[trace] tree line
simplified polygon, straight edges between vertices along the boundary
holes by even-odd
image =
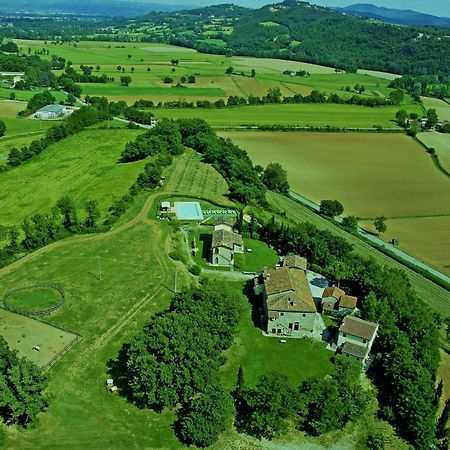
[[[20,56],[13,54],[0,53],[0,72],[24,72],[24,80],[15,85],[17,89],[28,89],[32,87],[57,87],[57,78],[52,72],[52,64],[48,61],[43,60],[38,56]]]
[[[269,165],[266,170],[259,166],[254,167],[246,151],[238,147],[230,139],[226,140],[217,136],[210,126],[203,119],[182,119],[175,121],[167,119],[163,119],[152,129],[137,137],[135,141],[127,143],[125,148],[121,155],[120,162],[127,162],[145,159],[150,156],[168,154],[174,157],[182,152],[184,147],[190,147],[203,156],[205,162],[213,165],[222,175],[229,184],[230,198],[244,204],[257,203],[263,205],[267,204],[265,193],[268,186],[279,192],[286,193],[289,189],[286,171],[278,164]]]
[[[229,96],[227,100],[220,99],[214,102],[207,100],[198,100],[194,102],[190,102],[185,100],[174,100],[155,103],[151,101],[137,101],[133,106],[139,108],[168,108],[172,109],[179,108],[190,108],[219,109],[227,107],[244,106],[250,106],[270,104],[299,104],[326,103],[356,105],[371,107],[378,107],[396,105],[401,104],[404,98],[404,92],[399,89],[390,93],[389,98],[377,97],[373,96],[353,95],[349,97],[342,97],[335,93],[329,94],[314,90],[308,95],[297,94],[283,97],[280,88],[269,88],[267,94],[261,97],[253,95],[246,97],[233,95]]]
[[[73,198],[68,196],[62,196],[51,209],[50,212],[39,212],[30,217],[23,220],[19,228],[14,226],[8,227],[1,227],[0,232],[0,236],[5,240],[9,240],[9,243],[0,249],[0,266],[2,267],[12,262],[18,253],[25,253],[30,252],[56,241],[64,238],[72,234],[104,231],[105,227],[98,222],[101,216],[98,201],[94,199],[89,199],[83,202],[82,205],[77,205]]]
[[[402,89],[408,92],[413,97],[415,101],[420,101],[420,96],[429,96],[444,99],[450,96],[450,77],[442,75],[441,76],[435,75],[407,75],[390,81],[389,87],[396,89]]]

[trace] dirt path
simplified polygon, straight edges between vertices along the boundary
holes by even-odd
[[[32,261],[44,254],[55,249],[81,242],[93,242],[113,236],[129,229],[141,221],[146,218],[151,208],[156,197],[159,193],[154,193],[149,196],[140,212],[139,212],[137,216],[124,224],[116,228],[114,228],[106,232],[88,235],[78,235],[59,241],[57,241],[46,246],[36,250],[11,264],[0,269],[0,277],[8,274],[22,266],[24,264]]]

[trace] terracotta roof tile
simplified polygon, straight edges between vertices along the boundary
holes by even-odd
[[[341,296],[345,295],[345,291],[337,287],[334,286],[325,288],[321,298],[332,297],[333,297],[337,299],[338,301],[341,297]]]
[[[268,306],[268,310],[306,312],[316,312],[317,310],[310,290],[309,283],[303,270],[291,269],[287,266],[279,269],[269,270],[266,272],[267,276],[265,283],[266,292],[268,297],[267,302]]]
[[[214,248],[219,247],[223,247],[228,248],[232,250],[235,244],[241,246],[243,245],[243,241],[242,236],[232,231],[226,230],[220,229],[222,230],[215,230],[213,234],[212,241],[212,247]]]
[[[307,259],[295,254],[289,254],[284,258],[283,265],[288,267],[291,268],[303,270],[307,270]]]
[[[343,321],[339,329],[340,332],[348,334],[359,337],[363,339],[370,340],[374,337],[376,333],[378,328],[378,324],[366,321],[356,317],[352,316],[346,316]]]
[[[366,347],[349,342],[347,342],[343,345],[342,350],[342,354],[346,355],[346,354],[357,357],[362,359],[366,358],[370,350]]]
[[[343,295],[340,299],[339,303],[339,307],[342,308],[355,309],[357,305],[357,301],[358,301],[357,297],[347,295]]]

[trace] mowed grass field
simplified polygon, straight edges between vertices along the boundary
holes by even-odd
[[[12,313],[0,307],[0,333],[6,340],[11,348],[17,351],[20,357],[25,357],[33,362],[40,367],[45,365],[57,354],[75,339],[78,337],[75,334],[58,329],[40,321],[24,316]],[[39,351],[32,349],[36,345],[40,347]]]
[[[167,109],[157,109],[153,111],[157,117],[166,117],[175,119],[182,118],[198,117],[207,121],[211,125],[217,127],[233,127],[267,125],[284,125],[304,127],[324,127],[328,125],[334,127],[364,128],[371,129],[378,125],[387,128],[398,128],[394,121],[397,107],[370,108],[356,105],[328,104],[282,104],[278,105],[249,106],[218,109]],[[414,105],[409,108],[412,112],[419,109]]]
[[[450,105],[444,101],[439,99],[427,97],[421,97],[423,103],[426,109],[430,109],[432,108],[436,109],[437,114],[439,120],[450,120]]]
[[[287,170],[291,189],[318,204],[322,199],[336,199],[342,202],[345,208],[344,214],[372,219],[368,223],[380,215],[392,218],[408,217],[409,221],[403,220],[388,221],[388,229],[393,228],[384,237],[388,240],[395,236],[400,242],[399,248],[411,253],[446,274],[450,273],[450,244],[448,231],[450,220],[429,217],[425,222],[423,217],[441,215],[450,217],[450,180],[435,167],[431,158],[419,144],[409,137],[399,134],[354,134],[272,133],[235,131],[219,133],[224,137],[230,138],[247,151],[255,164],[267,165],[272,162],[280,162]]]
[[[123,195],[136,179],[146,162],[142,161],[128,164],[118,164],[117,162],[126,142],[133,140],[142,131],[123,129],[95,129],[84,131],[51,146],[42,153],[23,165],[0,174],[0,224],[18,224],[25,218],[37,213],[48,213],[62,195],[71,195],[80,205],[86,200],[92,198],[97,199],[103,211],[109,207],[113,201]]]
[[[170,175],[166,184],[165,190],[171,193],[182,195],[188,194],[196,196],[200,199],[209,199],[221,205],[230,205],[232,204],[226,196],[228,192],[228,185],[224,178],[220,175],[214,167],[204,163],[196,156],[194,151],[188,149],[185,154],[177,158],[174,164],[170,169]]]
[[[429,148],[434,148],[439,158],[439,160],[444,169],[450,172],[450,134],[441,133],[434,131],[423,133],[418,134],[417,138],[422,142]]]
[[[223,55],[203,54],[191,49],[163,44],[103,42],[99,41],[56,44],[42,41],[16,40],[24,53],[46,50],[50,53],[41,57],[49,59],[54,55],[70,60],[75,68],[82,64],[92,66],[96,75],[106,74],[115,81],[104,84],[83,84],[84,95],[104,95],[113,100],[121,99],[131,103],[141,98],[151,99],[156,102],[175,100],[185,98],[189,100],[202,99],[216,100],[220,98],[226,99],[231,95],[266,95],[268,88],[280,88],[283,94],[291,96],[297,93],[308,94],[313,89],[339,93],[345,96],[349,95],[341,90],[347,86],[352,88],[356,84],[365,84],[367,96],[383,96],[389,93],[387,86],[389,82],[383,75],[360,73],[356,74],[336,73],[333,68],[286,60],[245,57],[227,57]],[[181,78],[196,75],[196,84],[187,83],[183,89],[162,82],[162,77],[171,77],[175,86]],[[294,77],[283,75],[284,70],[297,71],[304,70],[311,73],[309,77]],[[120,86],[120,75],[131,75],[132,81],[129,87]],[[229,66],[233,67],[235,75],[229,76],[224,73]],[[256,78],[250,78],[252,68],[256,70]],[[172,66],[171,60],[178,60],[179,64]]]

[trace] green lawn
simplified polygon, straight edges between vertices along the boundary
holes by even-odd
[[[260,376],[274,371],[286,375],[289,379],[293,386],[298,386],[305,379],[316,376],[324,376],[332,371],[333,367],[330,360],[334,353],[325,349],[327,344],[309,339],[288,339],[286,344],[279,343],[280,339],[276,337],[264,337],[260,328],[256,327],[252,320],[252,307],[249,302],[245,302],[243,309],[237,337],[233,346],[226,351],[227,361],[221,370],[221,377],[229,389],[235,386],[238,368],[241,364],[244,369],[245,384],[253,387]],[[229,289],[242,290],[242,285],[230,283]]]
[[[32,133],[37,133],[42,132],[55,125],[60,122],[50,121],[43,121],[26,118],[8,117],[4,117],[0,116],[0,120],[5,121],[6,128],[6,132],[5,137],[12,137],[20,135],[24,135]],[[0,146],[2,142],[0,139]]]
[[[157,109],[153,111],[157,117],[166,117],[174,119],[196,117],[204,119],[213,126],[223,127],[232,126],[236,127],[254,125],[287,125],[305,127],[322,127],[327,126],[357,128],[372,128],[376,125],[392,128],[397,128],[394,119],[398,107],[386,107],[372,108],[354,105],[326,104],[284,104],[280,105],[269,105],[238,107],[219,109],[174,109]],[[413,105],[408,108],[408,112],[419,112],[419,106]]]
[[[18,224],[26,217],[36,213],[48,213],[59,197],[65,194],[73,196],[76,201],[80,203],[90,198],[97,198],[103,211],[111,205],[113,201],[123,195],[135,180],[145,164],[145,161],[125,164],[118,164],[117,162],[126,142],[134,139],[142,131],[123,129],[86,130],[51,146],[30,161],[19,167],[0,174],[0,184],[2,188],[0,195],[0,224]]]
[[[244,238],[244,244],[245,254],[235,254],[235,269],[238,270],[253,272],[260,272],[265,267],[273,268],[278,262],[279,258],[275,251],[269,248],[267,244],[256,239]],[[248,252],[249,248],[253,252]]]
[[[35,94],[43,91],[43,89],[37,89],[25,91],[13,89],[11,89],[8,87],[0,87],[0,99],[9,99],[11,93],[14,93],[16,97],[16,100],[21,101],[27,101],[31,99]],[[60,91],[51,90],[51,94],[55,97],[57,104],[61,101],[65,101],[68,96]]]
[[[45,287],[33,287],[28,289],[18,291],[11,294],[8,298],[8,303],[10,307],[25,310],[45,309],[58,304],[62,298],[60,292],[54,289]]]

